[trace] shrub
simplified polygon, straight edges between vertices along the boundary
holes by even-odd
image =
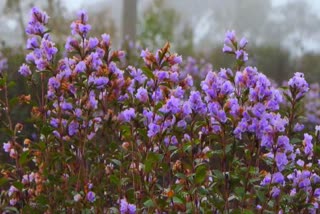
[[[100,38],[88,37],[91,28],[85,11],[79,11],[77,20],[71,24],[72,36],[67,39],[64,58],[56,59],[58,51],[46,27],[48,15],[34,7],[26,31],[29,37],[26,47],[31,51],[18,72],[39,89],[35,96],[20,98],[21,103],[32,106],[30,120],[14,124],[10,119],[10,104],[6,96],[1,100],[9,139],[2,145],[10,160],[1,166],[3,176],[0,181],[2,190],[1,207],[5,212],[44,213],[172,213],[180,212],[193,213],[233,213],[276,212],[285,213],[316,212],[320,198],[319,180],[319,127],[314,131],[304,133],[301,123],[303,99],[309,88],[302,73],[296,73],[289,81],[287,87],[278,88],[273,86],[268,78],[254,67],[245,67],[248,56],[246,50],[247,40],[243,38],[239,41],[233,31],[227,32],[223,52],[235,56],[235,66],[218,71],[206,70],[206,78],[198,85],[194,85],[192,77],[181,69],[182,57],[171,52],[169,43],[154,53],[144,50],[140,53],[145,65],[135,67],[127,65],[122,71],[118,62],[124,60],[125,52],[111,49],[110,35],[104,34]],[[6,73],[2,71],[1,86],[6,93],[8,89]],[[33,126],[34,135],[24,131],[24,124],[30,122]]]

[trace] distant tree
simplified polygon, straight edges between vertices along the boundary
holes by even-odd
[[[154,0],[150,6],[146,8],[139,22],[138,34],[138,38],[141,42],[143,46],[147,46],[150,48],[155,47],[159,47],[163,46],[166,41],[174,42],[174,33],[177,26],[179,22],[179,17],[175,9],[164,7],[164,0]]]
[[[129,39],[135,40],[136,36],[137,14],[137,0],[123,0],[123,4],[122,29],[122,35],[124,41],[128,35]]]

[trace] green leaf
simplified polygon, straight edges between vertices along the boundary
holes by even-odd
[[[179,178],[186,179],[186,175],[182,173],[176,173],[175,176]]]
[[[9,181],[6,177],[2,177],[1,179],[0,177],[0,187],[7,183]]]
[[[154,79],[154,75],[152,71],[148,68],[146,67],[142,67],[142,69],[141,69],[146,76],[151,79]]]
[[[36,202],[42,205],[44,205],[48,204],[48,200],[44,195],[40,195],[36,198]]]
[[[259,199],[261,202],[262,203],[264,203],[266,199],[266,197],[263,191],[256,190],[256,194]]]
[[[235,190],[234,189],[236,195],[241,199],[245,196],[245,191],[244,187],[236,187]]]
[[[17,97],[13,97],[15,98],[11,98],[9,102],[10,107],[12,107],[16,106],[19,100],[19,98]]]
[[[201,165],[196,168],[195,178],[195,182],[198,184],[202,183],[206,178],[206,172],[207,170],[205,165]]]
[[[254,212],[250,210],[246,210],[248,209],[244,210],[243,209],[243,214],[253,214]]]
[[[7,211],[11,211],[8,213],[15,213],[19,214],[20,213],[17,208],[13,207],[7,207],[3,210]],[[3,212],[6,213],[8,212]]]
[[[110,175],[110,182],[116,184],[116,185],[120,185],[120,180],[117,176],[113,175]]]
[[[8,84],[8,88],[11,88],[17,85],[16,84],[14,81],[10,81]]]
[[[51,133],[52,135],[53,130],[54,130],[51,126],[47,125],[44,125],[41,129],[41,133],[46,136],[50,135]]]
[[[115,165],[120,166],[121,166],[121,161],[120,161],[116,159],[111,159],[111,160]]]
[[[148,200],[144,202],[144,206],[148,208],[155,206],[154,205],[154,201],[153,203],[152,199],[148,199]]]
[[[14,182],[13,185],[15,187],[21,191],[23,189],[24,185],[20,182]]]
[[[290,140],[291,144],[295,144],[303,142],[302,141],[302,140],[298,138],[293,138]]]
[[[163,157],[163,155],[154,153],[148,153],[148,154],[144,163],[145,167],[145,172],[149,173],[152,169],[155,164],[156,163],[161,161]]]
[[[218,180],[223,180],[224,178],[224,177],[223,173],[219,170],[213,170],[213,172],[215,176]]]
[[[22,165],[26,164],[28,160],[29,152],[30,151],[26,151],[22,153],[19,159],[19,163]]]
[[[91,214],[92,213],[90,209],[87,208],[83,210],[82,209],[81,214]]]
[[[184,202],[179,198],[175,196],[173,198],[173,202],[179,204],[184,204]]]

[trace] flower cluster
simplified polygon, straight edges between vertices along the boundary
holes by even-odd
[[[47,14],[43,12],[36,8],[31,9],[31,18],[26,29],[26,33],[28,34],[29,38],[27,42],[26,48],[31,51],[26,57],[26,61],[29,65],[24,64],[20,67],[19,72],[22,76],[26,77],[31,75],[32,73],[29,66],[30,65],[35,65],[38,71],[49,70],[52,63],[56,54],[57,54],[58,50],[55,46],[55,43],[53,43],[49,34],[46,28],[47,23],[49,18]]]
[[[224,46],[222,50],[225,53],[234,54],[236,57],[236,59],[241,61],[246,62],[248,59],[248,54],[245,49],[245,48],[248,43],[248,41],[244,38],[242,38],[238,43],[236,36],[235,31],[228,31],[226,34],[225,40],[224,42]]]

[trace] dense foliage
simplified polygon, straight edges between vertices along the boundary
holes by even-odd
[[[309,86],[302,73],[296,73],[284,87],[277,87],[263,74],[254,67],[245,66],[248,56],[246,48],[248,42],[244,37],[239,41],[233,31],[227,32],[222,51],[235,57],[235,67],[212,71],[210,66],[198,66],[190,57],[184,65],[181,56],[170,52],[169,43],[154,53],[146,49],[140,53],[144,63],[135,67],[125,65],[125,51],[111,49],[110,35],[104,34],[100,38],[88,37],[91,28],[85,11],[80,11],[77,19],[70,25],[72,35],[66,41],[63,57],[58,60],[58,50],[47,29],[48,15],[34,7],[26,31],[28,35],[26,63],[20,67],[19,72],[30,86],[39,89],[31,95],[22,95],[17,98],[8,98],[8,91],[13,84],[7,77],[5,59],[0,56],[1,92],[1,131],[5,133],[7,139],[2,146],[9,160],[1,165],[1,208],[4,212],[45,213],[173,213],[179,212],[194,213],[279,213],[315,213],[320,199],[319,154],[319,126],[313,127],[320,119],[313,111],[319,98],[319,88],[312,86],[312,94],[308,94]],[[16,123],[11,120],[11,112],[19,104],[31,109],[29,120]],[[312,123],[303,125],[305,113],[308,118],[313,118]],[[304,105],[305,95],[309,101]],[[192,76],[200,80],[194,82]]]

